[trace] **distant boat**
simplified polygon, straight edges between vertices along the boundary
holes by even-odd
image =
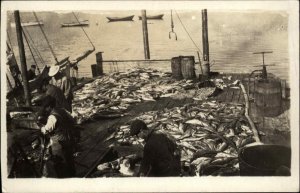
[[[29,26],[33,26],[44,25],[42,21],[38,21],[40,22],[25,22],[21,23],[21,26],[25,27]],[[11,23],[11,27],[15,27],[15,23]]]
[[[134,16],[135,15],[130,15],[132,16],[120,17],[105,17],[110,21],[108,22],[122,21],[132,21]]]
[[[161,18],[165,15],[163,14],[158,15],[148,16],[147,15],[147,20],[158,20],[163,19]],[[142,20],[142,18],[143,17],[139,16],[139,20]]]
[[[82,21],[77,22],[65,23],[61,24],[61,27],[71,27],[84,26],[88,26],[89,25],[89,21],[88,20],[84,20]]]

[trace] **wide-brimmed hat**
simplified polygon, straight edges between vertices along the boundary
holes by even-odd
[[[49,71],[48,75],[52,77],[52,76],[56,75],[59,71],[60,67],[58,66],[51,66],[49,70]]]

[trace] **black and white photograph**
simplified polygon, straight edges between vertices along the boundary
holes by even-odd
[[[92,192],[217,191],[299,191],[299,1],[285,1],[63,1],[1,1],[1,174],[3,192]]]

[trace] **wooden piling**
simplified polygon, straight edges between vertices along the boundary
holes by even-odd
[[[141,13],[142,11],[142,23],[143,35],[144,49],[144,53],[145,59],[150,59],[150,54],[149,45],[148,34],[147,23],[146,10],[142,10]]]
[[[97,66],[98,70],[98,74],[100,75],[103,75],[103,60],[102,53],[104,52],[97,52],[96,55],[96,60],[98,67]]]
[[[203,10],[202,11],[202,35],[203,53],[203,75],[208,76],[209,76],[210,72],[209,57],[209,49],[208,34],[207,17],[207,10],[205,9]]]
[[[26,106],[31,106],[31,98],[30,94],[28,81],[27,74],[27,69],[25,52],[24,47],[22,33],[22,29],[21,24],[19,11],[14,11],[15,22],[16,26],[17,40],[18,40],[19,52],[21,65],[21,69],[22,75],[23,85],[25,97]]]
[[[282,98],[285,99],[287,98],[286,91],[286,80],[281,80],[281,84],[282,92],[281,90],[282,94]]]

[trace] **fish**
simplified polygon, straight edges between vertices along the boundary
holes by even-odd
[[[218,152],[216,151],[203,149],[199,149],[201,150],[197,150],[193,155],[193,159],[192,157],[193,160],[197,159],[201,157],[208,157],[213,158]]]
[[[180,137],[179,140],[187,142],[191,142],[198,141],[202,140],[204,137],[194,138],[184,138]]]
[[[211,161],[211,158],[204,157],[200,157],[202,158],[198,158],[196,161],[195,159],[193,163],[192,161],[192,165],[196,165],[196,172],[195,172],[197,176],[201,176],[200,175],[202,172],[203,168],[207,166]]]
[[[179,143],[177,144],[181,146],[182,146],[188,149],[195,151],[197,151],[197,149],[193,146],[186,142],[182,141]]]
[[[192,119],[185,122],[185,123],[189,124],[198,125],[205,127],[208,127],[208,123],[205,122],[198,119]]]
[[[101,164],[97,166],[97,170],[102,171],[109,169],[111,169],[110,163],[105,163]]]

